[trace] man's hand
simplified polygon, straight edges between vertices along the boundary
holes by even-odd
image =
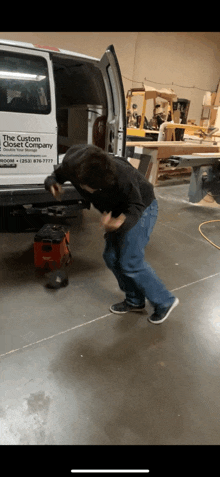
[[[102,215],[100,226],[103,226],[106,232],[112,232],[116,230],[123,224],[126,219],[126,217],[122,212],[119,217],[115,218],[112,218],[112,212],[106,213],[108,212],[104,212]]]
[[[53,196],[59,201],[61,201],[61,196],[64,192],[60,184],[57,183],[55,184],[50,187],[50,191]]]

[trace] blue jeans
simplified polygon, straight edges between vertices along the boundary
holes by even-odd
[[[162,309],[171,305],[174,301],[175,297],[172,293],[168,291],[163,283],[158,277],[153,269],[145,260],[145,248],[149,240],[157,219],[158,211],[158,204],[156,199],[146,208],[143,214],[135,226],[127,232],[121,242],[116,236],[116,234],[108,233],[106,236],[106,244],[103,257],[107,266],[114,274],[118,282],[120,289],[125,293],[127,304],[139,307],[145,305],[145,299],[146,297],[154,308]]]

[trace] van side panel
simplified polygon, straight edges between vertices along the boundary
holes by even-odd
[[[52,167],[57,162],[56,155],[57,157],[56,151],[57,147],[55,134],[29,133],[28,135],[24,133],[5,130],[0,133],[0,167],[1,185],[20,184],[39,184],[43,183],[46,175],[50,172]]]
[[[52,68],[49,53],[35,51],[0,45],[0,179],[1,185],[20,184],[43,184],[45,177],[57,163],[57,128],[55,110],[55,100]]]

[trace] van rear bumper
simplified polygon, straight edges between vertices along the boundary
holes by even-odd
[[[0,206],[20,206],[30,204],[47,204],[51,205],[56,204],[65,205],[66,202],[73,204],[78,204],[79,208],[89,208],[90,206],[89,202],[84,199],[75,188],[74,186],[67,184],[62,186],[64,193],[62,197],[62,202],[57,202],[53,197],[50,192],[46,191],[44,185],[25,185],[10,185],[4,186],[0,185]]]

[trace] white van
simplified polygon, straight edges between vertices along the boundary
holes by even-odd
[[[54,198],[44,189],[44,179],[58,166],[69,147],[75,144],[94,144],[113,154],[123,156],[125,152],[126,127],[125,99],[120,70],[114,48],[111,44],[100,60],[95,58],[58,48],[4,40],[0,40],[0,209],[15,208],[40,208],[54,204]],[[89,206],[69,182],[63,185],[65,192],[62,203],[78,208]]]

